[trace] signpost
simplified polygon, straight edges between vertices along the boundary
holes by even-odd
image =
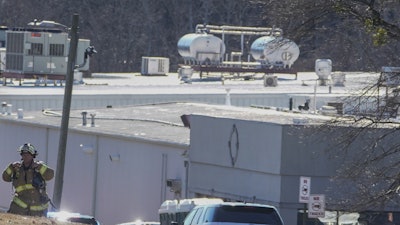
[[[307,220],[306,211],[308,211],[308,218],[318,218],[325,217],[325,195],[321,194],[319,194],[311,195],[311,177],[305,177],[301,176],[300,178],[299,197],[299,202],[301,203],[305,203],[304,205],[303,218],[303,225],[305,225]]]
[[[306,223],[307,218],[306,213],[307,208],[305,204],[309,202],[310,193],[311,189],[311,178],[309,177],[305,177],[301,176],[300,178],[299,197],[299,202],[302,203],[306,203],[304,204],[303,215],[303,225],[307,224]]]

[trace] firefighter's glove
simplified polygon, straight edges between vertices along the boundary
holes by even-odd
[[[10,164],[9,167],[10,168],[14,168],[12,169],[16,170],[21,167],[21,163],[19,162],[14,162]]]

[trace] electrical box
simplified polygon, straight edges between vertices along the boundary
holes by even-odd
[[[167,179],[166,183],[167,185],[167,187],[169,187],[171,192],[181,192],[182,188],[182,183],[180,179]]]

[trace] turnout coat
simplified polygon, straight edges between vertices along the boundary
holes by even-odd
[[[12,182],[14,191],[14,195],[8,212],[16,214],[35,216],[46,216],[49,200],[46,191],[46,182],[54,177],[54,170],[50,168],[43,162],[33,160],[29,167],[25,167],[22,162],[16,162],[9,164],[2,174],[3,181]]]

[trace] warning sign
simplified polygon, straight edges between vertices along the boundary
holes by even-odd
[[[316,218],[325,217],[325,195],[310,195],[310,199],[308,205],[308,217],[311,218]]]

